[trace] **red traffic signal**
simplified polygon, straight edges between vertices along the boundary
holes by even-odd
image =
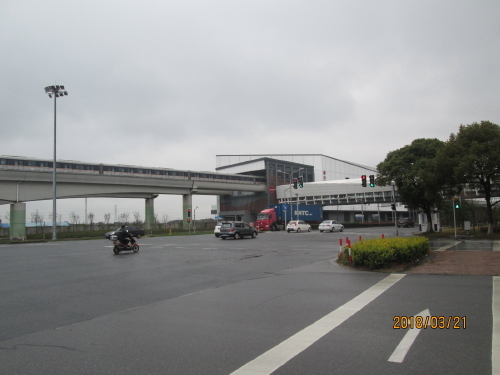
[[[366,187],[367,186],[366,175],[362,175],[361,177],[361,181],[362,187]]]
[[[187,209],[187,217],[190,218],[191,216],[191,209]]]
[[[293,180],[293,188],[296,189],[297,189],[298,185],[298,181],[295,177]]]

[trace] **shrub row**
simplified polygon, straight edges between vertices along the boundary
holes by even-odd
[[[403,264],[413,262],[419,259],[429,253],[429,248],[428,239],[424,237],[409,237],[407,238],[396,238],[376,239],[364,240],[356,243],[351,246],[352,263],[357,266],[364,266],[372,269],[376,269],[396,263]],[[347,255],[347,248],[343,253]],[[342,258],[345,264],[346,257]]]
[[[105,239],[104,234],[109,231],[102,230],[90,231],[80,230],[82,231],[57,231],[57,238],[60,240],[68,239],[87,238],[100,238]],[[179,235],[189,234],[195,234],[194,230],[189,231],[184,229],[174,228],[158,228],[160,229],[146,230],[144,235],[149,236],[151,235],[156,236]],[[52,237],[52,231],[46,231],[43,233],[39,233],[27,234],[26,239],[31,240],[50,240]],[[196,234],[202,234],[213,233],[213,230],[208,231],[205,229],[200,230],[196,230]]]

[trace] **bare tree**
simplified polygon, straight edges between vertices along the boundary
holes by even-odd
[[[137,212],[133,212],[134,220],[134,224],[137,226],[139,226],[141,222],[141,220],[140,213],[136,211]]]
[[[7,221],[9,221],[10,224],[10,211],[6,211],[4,216]]]
[[[73,227],[73,232],[75,229],[75,227],[78,223],[79,225],[80,216],[74,212],[71,212],[70,215],[70,220]]]
[[[130,215],[127,211],[127,213],[123,213],[119,215],[119,221],[124,224],[125,222],[126,224],[129,220]]]
[[[44,219],[43,214],[39,213],[37,209],[36,212],[32,213],[31,214],[31,222],[34,223],[35,223],[35,233],[38,233],[38,226],[42,223]]]
[[[156,229],[157,227],[157,226],[159,223],[159,219],[158,214],[155,213],[153,218],[154,222],[153,224]]]
[[[105,213],[104,216],[104,222],[106,226],[106,229],[109,229],[111,214],[109,213]]]
[[[93,228],[94,217],[94,213],[90,212],[89,212],[87,216],[88,220],[90,224],[90,230],[94,229]]]
[[[168,214],[163,214],[162,219],[162,223],[163,223],[165,228],[167,227],[168,219]]]

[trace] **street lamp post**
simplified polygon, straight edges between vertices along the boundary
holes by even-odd
[[[50,98],[54,97],[54,133],[53,156],[53,217],[52,236],[52,240],[55,241],[57,240],[56,227],[57,220],[56,203],[56,166],[57,168],[56,159],[56,99],[61,96],[68,95],[68,93],[63,86],[55,85],[57,86],[49,86],[45,87],[45,91]]]

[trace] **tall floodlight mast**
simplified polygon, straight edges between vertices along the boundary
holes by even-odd
[[[57,235],[56,226],[57,222],[56,201],[56,170],[57,166],[56,157],[56,100],[58,97],[67,96],[68,93],[63,86],[55,85],[57,86],[49,86],[45,87],[45,91],[50,98],[54,97],[54,131],[53,154],[53,217],[52,236],[52,240],[55,241],[57,240]]]

